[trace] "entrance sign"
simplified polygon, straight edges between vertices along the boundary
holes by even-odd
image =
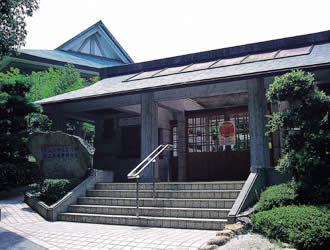
[[[92,169],[93,163],[94,148],[87,144],[84,140],[79,137],[67,134],[60,131],[55,132],[36,132],[29,135],[29,149],[34,156],[40,168],[41,174],[43,178],[57,179],[66,178],[81,178],[85,177],[87,172]]]
[[[77,146],[73,147],[75,146],[60,145],[62,146],[46,146],[41,148],[41,159],[44,160],[67,160],[78,159],[79,153],[79,147]]]
[[[235,132],[235,122],[233,121],[223,121],[225,122],[220,122],[219,127],[219,134],[220,144],[221,146],[226,145],[235,145],[236,141]]]

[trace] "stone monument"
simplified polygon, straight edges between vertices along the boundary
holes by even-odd
[[[60,131],[55,132],[38,132],[32,133],[29,137],[28,145],[30,152],[34,155],[41,170],[41,175],[45,178],[82,178],[86,175],[87,171],[92,169],[93,163],[94,148],[88,144],[82,139],[80,137],[67,134]]]

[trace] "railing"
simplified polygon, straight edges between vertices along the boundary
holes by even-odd
[[[140,175],[151,163],[155,163],[157,158],[161,153],[167,149],[172,149],[174,145],[168,144],[164,145],[160,145],[150,154],[137,166],[127,175],[128,179],[136,179],[136,215],[138,218],[139,214],[139,183]],[[153,198],[155,198],[155,169],[154,171],[155,165],[153,165]],[[169,168],[168,166],[168,182],[169,180]]]

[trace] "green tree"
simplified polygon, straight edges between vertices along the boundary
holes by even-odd
[[[21,46],[25,45],[25,38],[27,34],[25,18],[28,16],[32,16],[34,11],[38,9],[39,5],[39,0],[1,0],[0,3],[0,58],[5,55],[9,54],[9,52],[14,51]]]
[[[29,154],[26,145],[28,133],[26,118],[29,113],[36,112],[36,113],[40,111],[40,107],[37,105],[32,103],[25,95],[30,89],[30,84],[26,78],[18,78],[13,80],[1,80],[0,85],[0,142],[1,140],[0,149],[0,156],[1,162],[19,163],[27,161],[27,155]]]
[[[72,65],[69,64],[62,67],[50,68],[46,71],[34,72],[29,76],[27,76],[33,84],[30,91],[29,90],[28,96],[31,100],[35,101],[39,100],[60,94],[68,92],[79,89],[84,87],[84,79],[80,77],[80,72]]]
[[[28,114],[33,112],[36,113],[40,111],[40,107],[32,103],[25,95],[29,91],[30,85],[26,78],[14,74],[14,79],[8,79],[0,80],[0,163],[0,190],[8,188],[11,186],[26,184],[36,181],[39,177],[39,173],[36,164],[28,162],[29,152],[27,146],[28,128],[26,120]]]
[[[314,79],[313,74],[304,72],[300,70],[296,70],[276,78],[267,91],[267,98],[271,103],[278,102],[288,102],[288,107],[285,111],[273,113],[268,123],[270,133],[280,130],[286,131],[284,141],[283,156],[280,160],[277,167],[282,170],[289,171],[293,176],[298,186],[298,194],[300,199],[304,202],[329,202],[330,198],[330,130],[329,123],[330,97],[318,89]]]
[[[24,79],[31,83],[30,90],[25,94],[31,101],[35,101],[71,91],[84,87],[84,79],[80,77],[80,72],[72,65],[66,65],[62,67],[53,68],[49,68],[47,71],[33,72],[29,75],[24,75],[20,73],[19,69],[11,68],[9,72],[4,73],[0,73],[0,80],[5,80]],[[32,113],[28,115],[28,120],[29,128],[33,130],[38,129],[45,131],[49,130],[51,126],[51,121],[45,115],[38,113]]]
[[[82,88],[87,85],[89,85],[99,80],[98,75],[87,80],[81,77],[79,70],[72,65],[69,64],[62,67],[50,68],[47,71],[33,72],[29,75],[22,75],[18,69],[12,68],[7,73],[0,73],[0,80],[11,80],[24,78],[31,83],[31,89],[25,95],[32,101],[36,101],[64,93]],[[28,121],[29,127],[32,131],[37,130],[45,131],[50,130],[51,122],[46,115],[38,113],[30,113],[28,116]],[[83,123],[82,126],[83,133],[86,138],[91,136],[90,141],[93,141],[95,127],[92,125],[87,123]],[[77,126],[81,126],[80,122],[72,121],[68,125],[68,132],[73,134]]]

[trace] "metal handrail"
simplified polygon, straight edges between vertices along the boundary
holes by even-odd
[[[136,179],[136,215],[138,218],[139,214],[139,183],[140,175],[144,170],[144,169],[150,165],[150,163],[155,163],[156,159],[164,150],[173,148],[173,145],[169,144],[165,144],[167,145],[160,145],[142,161],[127,175],[128,179]],[[155,198],[155,176],[154,165],[153,168],[153,198]],[[169,177],[168,175],[168,179],[169,181]]]

